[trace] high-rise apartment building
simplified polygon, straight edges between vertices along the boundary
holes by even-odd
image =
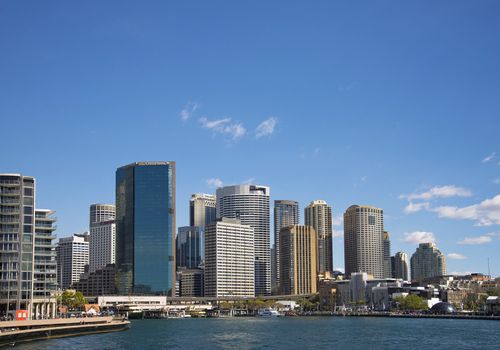
[[[217,201],[217,218],[232,218],[239,219],[243,225],[247,225],[253,228],[254,232],[255,270],[255,295],[260,296],[270,295],[271,289],[270,246],[270,209],[269,204],[270,188],[265,186],[249,185],[243,185],[229,186],[218,188],[216,193]]]
[[[275,284],[273,287],[279,286],[280,273],[279,268],[279,233],[282,228],[300,224],[299,223],[299,204],[297,201],[287,200],[274,200],[274,248],[272,258],[272,275],[275,276]]]
[[[383,234],[383,247],[384,269],[384,277],[387,278],[392,278],[391,254],[391,247],[390,236],[388,231],[384,231]]]
[[[348,208],[344,215],[344,241],[345,271],[346,275],[356,272],[365,272],[375,278],[384,278],[384,259],[383,236],[384,227],[383,220],[383,210],[370,206],[365,206],[353,205]]]
[[[203,229],[207,225],[216,221],[216,196],[208,194],[199,194],[192,194],[189,203],[189,214],[190,226],[195,226],[199,227]]]
[[[317,234],[311,226],[297,225],[282,228],[279,234],[280,238],[280,291],[284,295],[290,295],[313,294],[317,292]]]
[[[393,268],[393,278],[404,279],[402,280],[407,281],[409,280],[408,271],[409,263],[407,254],[403,252],[398,252],[394,255],[393,260],[394,261]]]
[[[205,231],[205,265],[204,288],[205,296],[212,297],[255,297],[255,278],[254,229],[248,225],[243,225],[240,220],[236,219],[222,218],[214,223],[207,225]]]
[[[53,242],[56,219],[52,215],[54,211],[42,209],[36,210],[36,183],[33,177],[16,174],[0,174],[0,313],[11,316],[15,314],[15,310],[21,309],[28,310],[28,318],[55,316],[56,303],[52,293],[56,290],[56,275],[55,254]]]
[[[175,162],[168,161],[158,162],[138,162],[118,168],[116,172],[116,260],[118,288],[118,292],[125,295],[134,294],[151,294],[174,295],[176,274],[175,267],[175,171]]]
[[[107,222],[115,219],[116,213],[115,205],[111,204],[91,204],[90,207],[89,228],[92,228],[96,224],[102,222]]]
[[[56,249],[57,253],[57,275],[59,287],[63,290],[68,289],[74,283],[79,281],[81,275],[88,269],[89,259],[89,236],[87,232],[82,234],[76,234],[72,236],[59,238],[59,241]]]
[[[176,242],[176,268],[195,269],[200,267],[204,261],[204,243],[203,230],[199,227],[195,226],[179,227]]]
[[[411,258],[411,277],[412,281],[417,281],[419,282],[427,278],[446,275],[446,264],[445,257],[434,243],[420,243],[416,251]]]
[[[317,268],[318,273],[322,274],[333,271],[333,239],[332,216],[332,208],[323,200],[314,200],[305,209],[305,225],[313,227],[318,237]]]

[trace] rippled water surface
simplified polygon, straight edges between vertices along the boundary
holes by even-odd
[[[500,321],[419,319],[359,318],[325,317],[292,317],[288,318],[243,318],[197,319],[143,320],[132,321],[131,329],[127,331],[34,342],[16,346],[15,349],[168,349],[309,349],[417,349],[500,349]]]

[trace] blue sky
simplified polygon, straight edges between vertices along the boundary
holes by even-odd
[[[214,193],[214,183],[233,184],[249,181],[271,186],[272,199],[295,199],[304,207],[313,199],[324,199],[333,206],[338,236],[334,243],[334,267],[344,267],[341,215],[350,204],[368,204],[384,208],[386,229],[391,233],[393,253],[399,250],[412,254],[419,240],[434,239],[448,257],[448,272],[487,272],[487,257],[494,275],[500,275],[500,145],[500,26],[498,1],[391,1],[209,1],[83,1],[2,1],[0,5],[0,112],[3,150],[0,154],[0,172],[18,172],[38,178],[38,206],[57,210],[59,237],[87,229],[89,203],[114,201],[114,176],[116,168],[134,161],[171,160],[177,161],[177,226],[188,224],[188,198],[194,192]]]

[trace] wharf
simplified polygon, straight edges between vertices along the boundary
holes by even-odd
[[[11,321],[4,321],[0,322],[0,347],[8,345],[12,346],[18,343],[29,341],[91,334],[102,333],[125,330],[129,328],[130,322],[124,319],[116,319],[111,316],[106,317],[68,318],[41,320]]]

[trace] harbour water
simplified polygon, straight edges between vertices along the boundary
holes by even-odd
[[[405,319],[346,317],[305,317],[257,318],[180,319],[158,320],[140,320],[132,321],[131,329],[127,331],[70,338],[46,340],[18,345],[15,349],[31,350],[80,349],[241,349],[375,349],[474,349],[500,349],[500,321],[437,319]]]

